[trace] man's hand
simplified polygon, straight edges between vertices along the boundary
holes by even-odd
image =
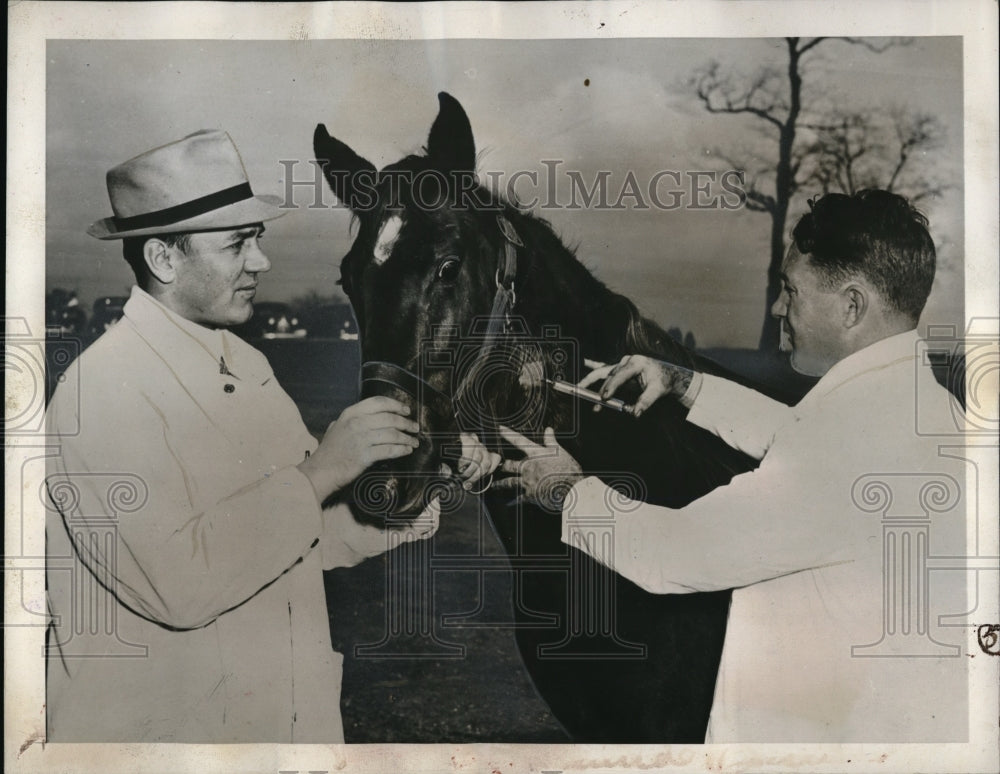
[[[604,400],[610,397],[624,384],[633,378],[638,378],[642,393],[628,412],[637,418],[657,400],[666,395],[673,395],[680,399],[688,390],[696,373],[688,369],[641,355],[626,355],[615,365],[599,365],[579,382],[579,386],[587,387],[601,380],[605,381],[599,393]]]
[[[413,542],[428,539],[434,536],[440,527],[440,497],[434,497],[420,515],[404,526],[396,528],[403,534],[403,542]]]
[[[548,510],[560,512],[567,493],[577,481],[583,478],[583,472],[576,460],[557,443],[553,429],[547,427],[544,434],[544,445],[537,444],[514,430],[501,425],[499,429],[502,437],[525,455],[519,460],[504,460],[501,471],[512,475],[496,482],[494,486],[500,488],[521,488],[523,498],[536,503]]]
[[[474,433],[461,432],[460,436],[462,447],[461,455],[458,461],[458,477],[462,484],[463,488],[469,491],[473,488],[474,483],[493,473],[503,460],[501,456],[488,450]]]
[[[415,435],[419,429],[418,423],[408,418],[410,411],[405,404],[387,397],[378,396],[366,399],[347,408],[328,428],[316,451],[297,466],[311,482],[320,502],[331,494],[347,486],[375,462],[407,456],[419,445]]]

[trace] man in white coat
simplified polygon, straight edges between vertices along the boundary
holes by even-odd
[[[49,625],[46,710],[49,741],[152,742],[343,742],[340,706],[342,656],[332,650],[322,570],[350,566],[390,547],[386,531],[357,524],[345,505],[323,506],[374,462],[406,455],[417,445],[417,425],[404,404],[384,397],[369,398],[345,410],[317,445],[262,354],[225,329],[249,319],[260,275],[271,267],[260,245],[265,222],[285,214],[276,197],[254,196],[236,147],[224,131],[202,131],[127,161],[108,172],[107,183],[114,216],[95,223],[88,232],[100,239],[120,240],[137,280],[121,320],[78,358],[68,376],[80,393],[58,388],[48,409],[48,430],[61,440],[47,483],[54,506],[47,527]],[[438,528],[436,501],[408,527],[403,540],[426,539]],[[463,478],[485,475],[499,460],[470,443]]]
[[[902,196],[871,189],[851,196],[831,194],[819,199],[797,225],[782,270],[782,293],[770,311],[781,320],[796,370],[822,378],[797,406],[788,407],[732,382],[636,355],[592,372],[583,383],[605,380],[601,392],[606,398],[635,377],[644,389],[631,412],[637,417],[662,396],[673,395],[691,410],[686,418],[761,461],[759,467],[678,510],[630,500],[583,472],[548,432],[543,446],[507,430],[507,439],[524,453],[524,459],[504,462],[505,484],[536,500],[561,491],[562,539],[654,594],[734,589],[707,737],[708,742],[849,742],[957,741],[967,738],[967,672],[959,632],[940,627],[938,615],[965,612],[964,574],[926,571],[927,554],[965,556],[964,471],[937,449],[937,439],[918,433],[918,416],[932,427],[953,427],[962,410],[933,377],[915,329],[934,280],[935,250],[924,219]]]

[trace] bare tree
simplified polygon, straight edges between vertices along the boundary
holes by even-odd
[[[885,187],[891,191],[896,191],[908,196],[913,202],[930,197],[938,196],[947,188],[947,184],[932,180],[924,171],[912,176],[914,164],[910,163],[918,154],[940,148],[943,144],[945,133],[944,127],[938,118],[929,114],[920,112],[912,114],[902,108],[895,108],[891,114],[896,143],[895,165]]]
[[[849,113],[829,124],[804,124],[803,128],[812,133],[813,140],[805,145],[804,157],[811,162],[810,169],[803,170],[802,185],[817,185],[822,193],[839,192],[850,194],[865,188],[878,187],[901,194],[916,202],[942,193],[945,186],[922,171],[914,173],[913,157],[939,147],[944,137],[944,128],[936,117],[923,113],[913,113],[898,107],[881,116],[868,113]]]
[[[824,192],[837,191],[851,193],[866,187],[880,187],[901,192],[916,201],[939,192],[944,187],[912,172],[917,154],[940,145],[944,129],[934,117],[897,108],[884,115],[861,112],[834,112],[803,103],[803,81],[808,74],[809,54],[826,41],[838,40],[880,53],[894,46],[907,44],[909,40],[896,38],[875,42],[852,38],[788,38],[784,39],[787,58],[785,67],[761,66],[750,77],[724,72],[718,63],[710,63],[692,77],[693,87],[704,108],[711,113],[749,116],[758,120],[758,127],[770,141],[776,140],[776,157],[770,153],[736,161],[731,154],[717,151],[718,156],[745,173],[746,208],[768,214],[771,220],[770,251],[764,320],[759,341],[760,350],[773,350],[778,342],[779,328],[768,312],[780,291],[779,271],[785,251],[785,234],[789,206],[796,194],[805,187]]]

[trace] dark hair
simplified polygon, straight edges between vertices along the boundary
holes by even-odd
[[[129,237],[124,238],[122,243],[123,257],[132,269],[139,287],[145,290],[148,289],[151,277],[149,270],[144,258],[144,244],[151,239],[160,239],[169,246],[176,246],[183,251],[187,251],[190,246],[190,233],[172,233],[171,234],[153,235]]]
[[[887,303],[898,312],[910,317],[914,323],[918,320],[932,287],[935,271],[935,248],[927,228],[928,220],[902,196],[882,190],[866,189],[851,195],[833,193],[809,202],[811,210],[798,221],[792,233],[794,243],[801,254],[809,256],[811,265],[817,268],[831,284],[859,275],[871,282]]]

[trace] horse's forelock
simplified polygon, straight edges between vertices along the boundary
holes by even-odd
[[[375,264],[380,267],[387,261],[399,236],[403,221],[401,214],[397,212],[390,212],[379,226],[373,251]]]

